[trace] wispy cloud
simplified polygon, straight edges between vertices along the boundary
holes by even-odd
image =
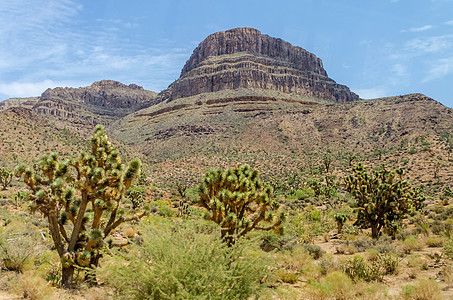
[[[447,50],[453,48],[453,35],[443,35],[441,36],[437,36],[425,38],[417,38],[406,42],[406,48],[413,50],[419,50],[425,52],[437,52]]]
[[[429,30],[435,27],[432,25],[425,25],[425,26],[409,28],[410,29],[404,29],[400,31],[402,32],[420,32]]]
[[[179,76],[179,71],[192,49],[176,48],[166,41],[155,41],[153,46],[140,44],[139,39],[131,40],[130,34],[139,24],[132,20],[110,19],[106,20],[100,19],[94,23],[86,23],[80,15],[84,8],[74,0],[16,0],[14,1],[0,1],[0,92],[0,97],[35,96],[40,94],[48,87],[53,87],[57,84],[71,84],[90,85],[94,80],[109,79],[130,83],[145,84],[145,88],[160,91]]]
[[[448,25],[453,26],[453,20],[450,20],[443,23],[446,25]]]
[[[422,80],[422,83],[424,83],[444,77],[448,75],[453,74],[453,57],[449,57],[451,58],[445,58],[437,60],[432,66],[429,70],[426,77]]]

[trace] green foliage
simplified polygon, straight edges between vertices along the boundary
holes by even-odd
[[[375,261],[367,262],[364,258],[359,255],[355,255],[351,258],[349,258],[343,267],[344,271],[353,281],[357,282],[358,280],[371,281],[382,281],[385,271],[383,267],[379,261]]]
[[[453,239],[448,239],[448,240],[444,242],[443,249],[443,254],[447,257],[451,259],[453,259]]]
[[[281,231],[281,225],[284,218],[284,213],[276,214],[279,204],[278,202],[272,199],[272,188],[262,183],[259,178],[257,169],[252,171],[247,165],[236,168],[230,168],[225,171],[221,169],[213,170],[208,171],[199,187],[199,191],[200,199],[199,204],[207,210],[207,219],[213,221],[221,226],[221,236],[229,245],[233,244],[239,238],[245,235],[252,230],[268,230]]]
[[[139,187],[130,187],[128,191],[127,192],[127,197],[130,201],[132,203],[132,207],[134,210],[140,207],[143,203],[145,199],[145,193],[143,188]]]
[[[0,260],[1,258],[3,268],[11,271],[22,272],[27,261],[36,254],[38,250],[42,245],[42,239],[39,232],[34,227],[25,225],[24,223],[16,221],[9,224],[0,235]]]
[[[250,299],[258,296],[268,277],[269,262],[255,256],[249,241],[243,240],[229,248],[218,239],[216,232],[212,232],[208,224],[195,224],[191,221],[180,223],[172,223],[162,220],[157,224],[148,225],[144,228],[143,243],[140,247],[136,245],[126,253],[117,253],[101,272],[105,277],[105,281],[120,292],[121,299]]]
[[[19,165],[16,169],[17,174],[22,177],[31,192],[29,198],[34,208],[38,210],[47,218],[52,239],[62,262],[62,282],[65,287],[72,287],[72,280],[75,268],[95,268],[98,264],[105,238],[117,227],[124,222],[138,219],[143,216],[143,212],[126,218],[121,204],[125,197],[126,192],[130,187],[133,179],[137,177],[140,172],[141,162],[137,159],[132,160],[127,169],[123,164],[118,151],[110,142],[102,126],[98,125],[91,140],[91,153],[80,153],[79,158],[61,161],[56,153],[44,156],[35,168]]]
[[[385,229],[388,233],[394,237],[402,221],[415,212],[422,209],[424,198],[419,188],[415,188],[406,180],[402,180],[403,171],[399,169],[394,172],[389,171],[384,168],[379,170],[373,170],[370,175],[367,170],[362,164],[358,164],[353,170],[354,174],[345,177],[346,189],[357,200],[357,220],[354,224],[364,228],[372,228],[372,238],[378,239],[381,229]]]
[[[337,223],[338,234],[339,233],[341,233],[342,228],[347,219],[346,214],[342,213],[336,213],[335,215],[334,213],[334,218]]]
[[[0,186],[2,186],[2,189],[5,190],[11,182],[13,177],[13,172],[9,169],[4,167],[0,169]]]

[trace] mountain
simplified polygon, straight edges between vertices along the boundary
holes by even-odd
[[[299,47],[292,46],[291,44],[280,39],[261,34],[258,30],[250,28],[236,28],[231,30],[214,33],[200,43],[182,69],[180,78],[159,94],[159,100],[164,101],[170,101],[180,98],[225,90],[246,89],[259,89],[265,91],[275,91],[288,94],[293,94],[341,102],[359,100],[359,96],[351,92],[346,86],[338,84],[328,77],[321,60],[311,53]]]
[[[135,111],[153,104],[157,95],[155,92],[144,90],[143,87],[133,84],[127,85],[111,80],[103,80],[93,83],[91,86],[78,88],[65,88],[59,87],[45,90],[40,97],[20,99],[8,99],[0,103],[0,110],[18,106],[30,108],[37,114],[64,120],[76,124],[82,125],[108,124]]]

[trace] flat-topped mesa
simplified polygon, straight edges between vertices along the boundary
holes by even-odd
[[[290,94],[303,95],[340,102],[359,100],[358,96],[349,90],[346,86],[338,84],[328,77],[321,60],[311,53],[300,47],[296,47],[281,39],[268,36],[255,29],[249,28],[238,28],[214,33],[200,43],[182,69],[180,78],[159,94],[160,101],[170,101],[175,99],[199,94],[231,89],[255,89],[272,90]]]

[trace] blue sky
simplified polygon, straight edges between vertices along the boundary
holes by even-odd
[[[237,27],[253,27],[270,36],[279,37],[320,57],[329,76],[337,82],[348,86],[363,98],[372,98],[421,92],[453,108],[453,0],[301,0],[297,1],[213,0],[188,1],[178,0],[154,1],[118,0],[0,0],[0,100],[12,97],[39,96],[47,87],[66,86],[73,87],[86,86],[101,79],[113,79],[127,84],[136,83],[147,89],[159,92],[179,77],[180,71],[195,47],[209,34]]]

